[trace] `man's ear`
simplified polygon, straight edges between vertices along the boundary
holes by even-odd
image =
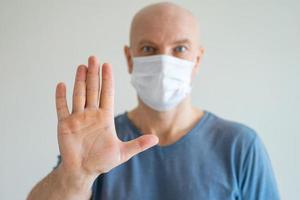
[[[196,59],[196,65],[199,71],[200,62],[201,64],[202,59],[205,49],[203,47],[199,47],[199,48]]]
[[[128,71],[131,75],[132,71],[133,65],[131,52],[130,51],[130,47],[126,45],[124,47],[124,53],[126,58],[128,69]]]
[[[203,47],[199,47],[199,49],[197,53],[196,58],[195,66],[193,70],[192,77],[193,80],[194,78],[199,71],[200,67],[200,65],[205,49]]]

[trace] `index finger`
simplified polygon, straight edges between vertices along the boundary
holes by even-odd
[[[108,109],[109,110],[113,110],[114,102],[114,82],[113,78],[112,67],[110,64],[106,63],[105,62],[102,66],[102,81],[100,99],[100,108]]]

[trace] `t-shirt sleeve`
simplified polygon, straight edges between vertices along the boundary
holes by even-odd
[[[280,198],[270,159],[264,146],[260,138],[256,136],[253,141],[245,155],[243,161],[241,172],[241,179],[239,184],[241,195],[243,200],[265,200],[270,199],[275,200],[279,200]]]

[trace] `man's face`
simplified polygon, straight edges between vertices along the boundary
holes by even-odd
[[[145,11],[137,14],[132,23],[130,38],[130,47],[126,46],[124,49],[128,64],[128,70],[130,74],[132,71],[132,57],[147,56],[163,54],[195,62],[195,68],[193,73],[193,77],[199,67],[200,59],[203,53],[203,48],[200,47],[199,42],[199,33],[197,23],[194,17],[182,11],[172,9],[164,8],[164,10],[160,9],[149,11]]]

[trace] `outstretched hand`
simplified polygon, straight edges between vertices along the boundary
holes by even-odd
[[[100,174],[106,172],[128,160],[135,155],[149,148],[158,143],[158,138],[153,135],[144,135],[131,141],[123,142],[118,138],[115,130],[114,117],[114,84],[111,64],[106,63],[102,65],[102,80],[101,84],[99,75],[100,67],[99,63],[96,57],[92,56],[88,60],[88,66],[82,65],[77,68],[73,93],[73,103],[72,112],[69,111],[66,99],[66,88],[64,83],[58,83],[56,90],[56,105],[58,120],[58,140],[60,152],[62,159],[61,166],[69,172],[73,173],[81,173],[88,176],[96,177]]]

